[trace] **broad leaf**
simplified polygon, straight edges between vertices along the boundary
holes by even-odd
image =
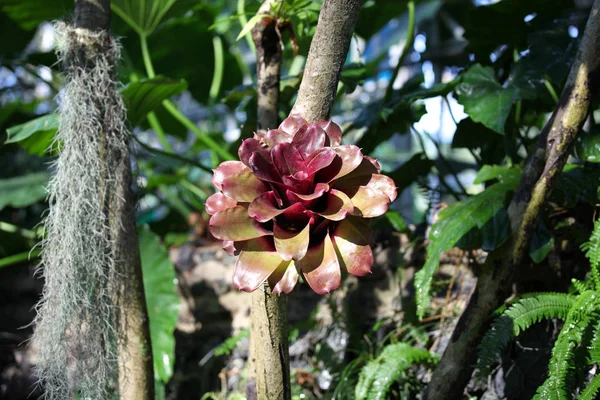
[[[139,239],[143,273],[144,287],[150,325],[150,331],[154,364],[155,378],[166,384],[172,376],[175,357],[175,343],[174,332],[177,322],[180,303],[176,290],[177,279],[174,267],[169,258],[167,250],[160,242],[159,238],[146,227],[139,229]]]
[[[582,160],[587,162],[600,163],[600,130],[597,126],[590,132],[581,132],[578,138],[576,145],[576,152],[578,157]]]
[[[418,317],[423,318],[430,302],[430,290],[433,276],[439,265],[440,255],[455,246],[460,239],[475,227],[483,227],[505,204],[506,193],[515,189],[516,183],[498,183],[489,187],[485,191],[454,204],[439,213],[439,221],[434,224],[429,235],[430,243],[427,248],[427,256],[424,267],[415,275],[415,286],[417,290]]]
[[[113,0],[111,3],[112,10],[128,24],[133,29],[142,36],[146,36],[152,33],[160,23],[171,7],[175,4],[177,0],[147,0],[143,1],[137,0]]]
[[[458,100],[464,107],[464,111],[470,116],[473,121],[478,122],[499,133],[504,133],[504,126],[511,109],[513,103],[517,98],[517,90],[512,87],[503,87],[496,78],[494,70],[490,67],[484,67],[479,64],[475,64],[464,73],[462,81],[457,87]]]
[[[521,178],[522,173],[521,168],[517,166],[507,167],[496,165],[484,165],[479,171],[473,182],[474,184],[478,184],[492,180],[496,179],[503,183],[518,184]]]
[[[535,263],[539,263],[543,261],[549,253],[554,243],[554,239],[551,232],[548,229],[543,222],[540,221],[530,240],[529,247],[529,255]]]
[[[42,155],[50,148],[58,127],[58,114],[52,113],[31,120],[23,124],[17,125],[6,130],[8,137],[5,143],[14,143],[18,142],[31,153],[37,155]]]
[[[132,125],[138,125],[145,117],[150,112],[155,110],[161,105],[163,101],[186,90],[187,86],[186,82],[182,80],[173,80],[161,76],[157,76],[151,79],[145,79],[135,82],[129,83],[121,92],[127,108],[128,118]]]
[[[46,186],[49,180],[49,173],[35,173],[18,177],[0,180],[0,210],[7,206],[17,207],[16,208],[29,206],[46,198]]]
[[[33,30],[42,22],[56,20],[72,12],[74,4],[72,0],[2,0],[1,4],[3,12],[7,14],[10,18],[18,23],[24,30]]]

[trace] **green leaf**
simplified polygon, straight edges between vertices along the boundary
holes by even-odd
[[[167,250],[160,242],[159,237],[144,226],[139,231],[139,238],[143,275],[143,279],[150,326],[150,331],[154,364],[155,378],[166,384],[172,376],[175,356],[175,344],[174,331],[176,326],[180,304],[176,289],[176,276],[174,267],[169,258]]]
[[[414,364],[434,361],[434,359],[428,351],[416,348],[404,343],[396,343],[386,346],[377,358],[368,362],[363,368],[360,373],[359,380],[355,389],[355,396],[357,400],[382,400],[390,398],[387,394],[392,385],[402,378],[403,373]]]
[[[139,34],[143,36],[147,36],[153,32],[160,23],[165,15],[177,0],[113,0],[111,3],[111,9],[129,25],[133,29]]]
[[[389,211],[385,213],[385,216],[392,226],[397,232],[404,232],[408,230],[408,226],[401,215],[396,211]]]
[[[34,30],[41,22],[57,20],[63,16],[72,13],[74,2],[71,0],[2,0],[2,9],[9,17],[20,25],[24,30]],[[4,24],[3,20],[0,24]]]
[[[493,68],[475,64],[468,69],[463,75],[462,82],[457,85],[458,102],[464,106],[464,110],[471,118],[474,122],[479,122],[498,133],[504,134],[504,126],[511,109],[513,102],[518,98],[516,89],[512,87],[504,87],[497,81]]]
[[[578,157],[583,161],[596,163],[600,163],[600,131],[599,126],[595,126],[592,131],[588,133],[584,131],[580,133],[577,140],[576,147],[576,152]]]
[[[30,137],[35,134],[46,131],[55,132],[58,128],[58,114],[52,113],[31,120],[22,124],[14,126],[6,130],[8,137],[5,143],[13,143],[22,141]]]
[[[265,17],[265,14],[256,14],[247,22],[239,34],[236,39],[236,41],[238,41],[251,31],[261,19]]]
[[[46,191],[45,187],[48,183],[50,176],[48,173],[35,173],[18,177],[0,180],[0,210],[7,206],[11,206],[17,208],[28,206],[46,198]]]
[[[128,119],[134,126],[139,124],[146,116],[150,112],[155,110],[160,107],[163,101],[186,90],[188,84],[182,80],[174,80],[161,76],[157,76],[151,79],[145,79],[138,81],[129,83],[121,92],[128,111]]]
[[[540,222],[537,227],[532,236],[530,240],[529,255],[535,263],[539,263],[544,260],[551,250],[554,243],[554,239],[551,233],[548,229],[543,222]]]
[[[497,165],[484,165],[479,171],[473,182],[474,184],[478,184],[486,182],[497,178],[500,182],[505,183],[518,184],[520,181],[522,173],[521,168],[517,166],[506,167]]]
[[[509,238],[511,231],[510,222],[506,208],[502,208],[494,214],[495,215],[480,228],[482,241],[481,249],[487,252],[491,252],[501,246]]]
[[[448,207],[439,213],[439,221],[434,224],[429,235],[430,243],[427,248],[427,256],[424,267],[415,275],[415,283],[418,312],[419,318],[423,318],[430,302],[430,290],[433,276],[439,265],[439,259],[442,253],[454,247],[460,239],[475,227],[480,228],[494,216],[505,204],[506,193],[515,189],[516,185],[512,183],[498,183],[489,187],[484,191],[474,196],[469,197]]]

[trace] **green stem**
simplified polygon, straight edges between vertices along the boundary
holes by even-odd
[[[210,99],[214,102],[216,100],[221,88],[222,81],[224,70],[224,61],[223,44],[221,38],[218,36],[214,36],[213,39],[214,59],[215,59],[213,76],[211,85],[209,93]]]
[[[245,11],[245,1],[247,0],[238,0],[237,3],[237,8],[238,18],[242,29],[245,27],[248,22],[248,19],[246,18]],[[245,39],[252,53],[255,53],[255,46],[252,39],[248,33],[246,36],[245,34]]]
[[[184,126],[193,132],[203,144],[226,160],[233,160],[236,158],[225,149],[218,144],[202,131],[189,119],[169,100],[164,100],[162,104],[170,114]],[[153,78],[155,73],[149,53],[147,44],[146,35],[140,35],[140,39],[143,59],[147,74],[149,78]]]
[[[41,252],[38,248],[30,251],[17,254],[0,259],[0,268],[16,264],[25,261],[29,260],[38,256]]]
[[[151,128],[153,129],[156,134],[158,139],[162,145],[165,150],[173,154],[173,149],[166,137],[166,135],[155,113],[152,111],[147,114],[147,119]]]
[[[549,80],[546,77],[544,80],[544,84],[547,90],[555,102],[557,105],[559,101],[559,97],[553,87]]]
[[[24,237],[28,239],[37,239],[40,237],[36,231],[30,230],[18,227],[18,226],[5,222],[0,221],[0,230],[3,231],[10,233],[17,233]]]
[[[196,161],[179,155],[171,152],[167,152],[154,148],[153,148],[140,140],[135,136],[133,136],[134,140],[143,148],[147,151],[156,154],[176,160],[181,162],[198,168],[202,170],[211,174],[213,173],[212,169],[203,165]]]
[[[386,90],[383,100],[381,104],[384,105],[390,97],[393,91],[393,85],[399,73],[399,71],[404,61],[410,50],[413,46],[415,29],[415,5],[413,0],[409,0],[407,4],[408,10],[408,24],[406,38],[404,47],[400,56],[398,62],[393,71],[392,76]]]

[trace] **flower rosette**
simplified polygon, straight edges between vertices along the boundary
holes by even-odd
[[[211,216],[209,224],[213,236],[224,241],[223,245],[230,255],[239,254],[232,281],[239,290],[254,291],[266,280],[275,293],[290,293],[297,283],[299,273],[316,293],[325,294],[340,287],[342,269],[358,277],[369,273],[374,260],[370,244],[370,231],[366,219],[382,215],[397,195],[396,187],[390,178],[380,174],[380,164],[375,160],[362,154],[356,145],[341,145],[341,128],[330,120],[310,124],[298,115],[291,115],[280,124],[279,128],[256,134],[243,142],[238,152],[241,161],[225,161],[214,170],[213,184],[218,191],[206,200],[206,210]]]

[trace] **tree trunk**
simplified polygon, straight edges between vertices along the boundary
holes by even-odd
[[[600,48],[597,44],[600,40],[600,0],[596,0],[591,11],[576,60],[572,67],[558,105],[551,118],[540,135],[538,142],[524,169],[522,179],[508,209],[513,235],[511,241],[489,255],[482,269],[475,289],[453,333],[448,347],[433,374],[432,379],[425,392],[425,399],[461,399],[464,388],[472,375],[478,344],[489,326],[491,313],[506,299],[517,268],[528,268],[525,258],[530,239],[538,220],[543,204],[547,199],[553,184],[565,165],[576,137],[584,123],[600,83]]]

